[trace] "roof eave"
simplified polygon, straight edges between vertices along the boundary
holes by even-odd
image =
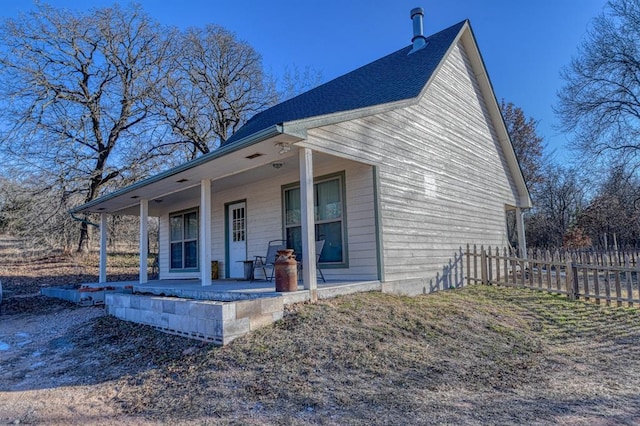
[[[296,120],[283,123],[283,127],[286,133],[295,135],[306,139],[307,130],[315,128],[338,123],[374,115],[413,105],[419,101],[420,96],[406,99],[398,101],[392,102],[351,110],[343,111]]]
[[[519,195],[518,200],[519,204],[517,207],[527,209],[533,206],[528,188],[510,138],[489,76],[481,53],[468,20],[463,26],[457,40],[461,40],[469,56],[486,103],[500,143]]]
[[[69,210],[69,214],[74,214],[89,210],[99,204],[106,201],[122,196],[151,184],[162,180],[203,164],[262,141],[284,133],[282,124],[277,124],[241,139],[232,144],[223,147],[183,164],[120,189]]]

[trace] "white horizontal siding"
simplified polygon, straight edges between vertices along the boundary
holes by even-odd
[[[213,221],[212,226],[213,240],[212,257],[222,262],[225,258],[224,222],[224,207],[227,203],[239,200],[247,200],[247,237],[248,241],[247,258],[252,260],[256,255],[265,256],[269,240],[284,238],[282,211],[282,186],[298,182],[299,178],[298,169],[288,171],[284,171],[275,178],[240,187],[232,188],[213,194]],[[344,171],[346,181],[347,231],[349,269],[322,269],[326,278],[357,279],[368,280],[377,279],[377,270],[375,246],[375,213],[373,207],[373,179],[371,167],[341,159],[337,159],[328,164],[314,168],[314,176],[320,176]],[[351,199],[352,192],[358,196]]]
[[[383,237],[385,281],[421,278],[429,280],[446,273],[459,254],[459,248],[468,243],[502,245],[506,244],[505,205],[516,205],[516,189],[479,88],[463,48],[459,44],[454,49],[418,104],[384,113],[309,130],[307,143],[310,147],[348,157],[361,157],[364,161],[378,165],[381,214],[380,221]]]
[[[212,192],[212,259],[219,262],[219,278],[225,278],[226,269],[225,218],[225,206],[236,201],[245,201],[247,210],[247,259],[265,255],[269,240],[284,238],[282,211],[282,186],[299,182],[299,174],[296,168],[282,171],[277,177],[247,185],[238,186]],[[345,172],[345,183],[347,215],[347,235],[349,268],[335,269],[324,268],[323,272],[326,278],[365,280],[377,279],[375,224],[375,214],[373,206],[373,176],[371,167],[342,159],[337,159],[314,168],[314,176],[321,176],[339,172]],[[177,206],[172,206],[160,216],[160,279],[187,278],[198,278],[200,273],[187,273],[169,272],[169,213],[199,206],[199,198]]]

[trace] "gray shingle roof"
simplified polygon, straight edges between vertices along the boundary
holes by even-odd
[[[428,37],[426,47],[410,55],[411,45],[317,87],[309,91],[283,102],[255,115],[222,145],[226,146],[274,125],[302,119],[363,108],[413,98],[419,95],[433,73],[453,42],[466,21],[461,22]]]

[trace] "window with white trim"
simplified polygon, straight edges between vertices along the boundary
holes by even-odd
[[[198,214],[197,210],[193,210],[179,213],[171,214],[169,219],[170,231],[170,269],[174,271],[177,270],[198,269]]]

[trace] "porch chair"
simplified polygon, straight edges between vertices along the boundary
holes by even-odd
[[[319,275],[324,283],[326,283],[326,281],[322,271],[319,265],[319,261],[323,248],[324,248],[325,240],[320,240],[315,242],[316,256],[316,267],[317,275]],[[297,264],[298,276],[298,280],[302,279],[303,262],[300,259]]]
[[[272,281],[273,279],[275,267],[275,262],[278,250],[282,250],[286,249],[286,240],[270,240],[268,246],[266,256],[255,256],[253,271],[251,282],[255,280],[255,270],[262,270],[266,281]],[[271,269],[270,275],[267,274],[267,269]]]

